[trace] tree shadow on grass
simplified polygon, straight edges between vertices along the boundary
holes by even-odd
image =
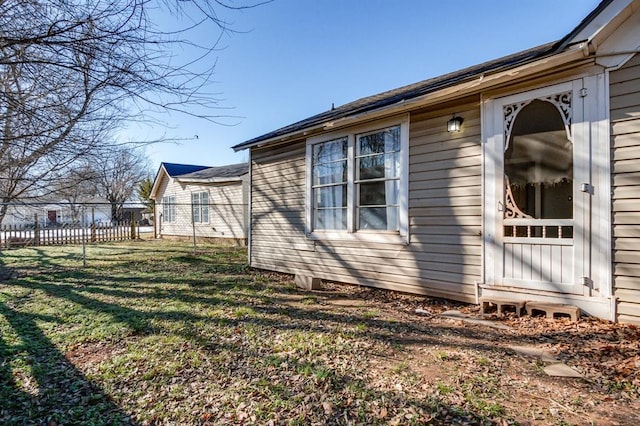
[[[146,283],[144,279],[122,278],[113,279],[111,287],[104,282],[105,277],[94,273],[79,271],[73,275],[81,283],[100,282],[99,285],[79,285],[49,282],[50,277],[43,277],[22,282],[21,287],[42,291],[51,297],[69,301],[90,311],[107,314],[116,322],[124,325],[134,335],[147,335],[159,332],[158,323],[174,324],[180,322],[191,324],[202,321],[233,327],[254,325],[283,330],[301,330],[321,333],[327,331],[327,325],[343,329],[366,325],[364,329],[358,332],[361,336],[395,344],[408,344],[439,345],[449,336],[459,335],[461,328],[454,325],[440,324],[436,327],[419,322],[398,322],[375,317],[365,317],[359,310],[305,309],[293,306],[277,294],[259,293],[268,288],[265,284],[240,281],[218,282],[211,280],[183,281],[177,278],[156,284]],[[468,343],[455,343],[462,349],[494,351],[500,348],[494,343],[504,339],[504,331],[482,327],[465,327],[463,333],[472,340]],[[241,315],[231,318],[212,318],[198,310],[182,311],[162,309],[172,301],[209,307],[218,306],[233,310],[249,306],[257,315]],[[539,338],[535,332],[530,335],[523,333],[510,336],[511,344],[526,344]],[[200,335],[190,328],[181,328],[182,337],[198,340]],[[135,308],[139,306],[149,307],[146,301],[151,301],[156,309],[142,310]],[[295,290],[287,289],[282,293],[308,295]],[[108,301],[102,300],[102,296],[117,299]],[[182,288],[175,288],[177,284],[182,284]],[[134,291],[143,287],[145,291]],[[563,333],[559,338],[566,337]]]
[[[15,282],[21,287],[46,294],[52,301],[56,299],[79,306],[85,310],[104,316],[128,329],[131,344],[138,342],[136,336],[179,336],[212,355],[223,353],[238,354],[230,362],[232,366],[228,371],[233,380],[246,381],[247,386],[262,382],[265,389],[255,389],[256,395],[267,395],[267,399],[289,398],[297,404],[310,404],[312,411],[307,418],[299,418],[299,422],[324,422],[330,424],[385,424],[397,411],[376,418],[363,412],[348,396],[356,393],[371,400],[393,401],[395,411],[410,407],[425,414],[416,413],[416,422],[428,420],[432,424],[448,424],[453,419],[471,424],[481,424],[488,421],[478,409],[448,405],[437,397],[426,395],[420,398],[392,390],[382,391],[361,378],[332,371],[332,365],[319,359],[310,361],[297,358],[296,354],[282,356],[278,360],[268,348],[257,350],[246,347],[247,339],[225,339],[213,334],[201,333],[196,324],[213,324],[227,327],[239,336],[252,328],[266,330],[273,336],[282,331],[313,332],[370,339],[395,344],[445,345],[478,351],[495,352],[497,347],[490,342],[501,337],[501,331],[479,329],[466,341],[446,339],[457,332],[453,326],[391,321],[380,318],[365,317],[357,310],[336,310],[290,305],[284,294],[298,291],[277,288],[271,293],[264,292],[269,286],[259,283],[252,284],[246,276],[238,275],[239,283],[234,278],[220,283],[212,279],[188,280],[176,275],[161,283],[147,283],[144,278],[112,278],[95,270],[73,271],[80,285],[65,283],[65,273],[36,276]],[[49,318],[19,312],[10,305],[3,305],[0,314],[8,318],[8,323],[22,339],[35,343],[21,350],[41,369],[32,374],[42,392],[34,396],[18,383],[7,363],[2,364],[0,375],[9,392],[15,392],[18,402],[10,404],[2,416],[22,415],[26,422],[41,421],[50,409],[53,414],[57,406],[64,407],[74,416],[74,410],[83,411],[80,423],[94,412],[115,423],[126,417],[95,385],[78,371],[50,341],[38,327],[38,321],[53,321]],[[288,378],[292,370],[299,375],[309,374],[303,393],[311,395],[311,402],[299,398],[299,394],[272,385],[272,373],[268,369],[268,363],[274,364],[278,375]],[[170,306],[172,302],[212,307],[223,306],[233,314],[235,309],[250,308],[254,313],[213,317],[192,305],[182,311]],[[320,382],[334,398],[331,409],[323,408],[321,399],[313,399],[317,389],[307,383],[317,380],[316,373],[329,377]],[[61,387],[79,390],[67,402],[48,390]],[[4,342],[1,350],[4,359],[17,360],[15,347]],[[31,401],[37,407],[20,415],[25,405],[24,401]],[[145,304],[146,298],[154,303],[150,311]],[[358,324],[366,324],[365,328],[357,329]],[[410,409],[402,415],[412,415]],[[236,407],[226,407],[232,412]],[[407,416],[402,422],[410,422]]]
[[[288,330],[325,333],[329,322],[337,329],[351,326],[364,320],[356,314],[321,312],[310,313],[297,308],[273,306],[258,295],[244,294],[248,301],[255,296],[255,303],[249,303],[260,316],[248,315],[228,318],[212,318],[196,311],[186,312],[166,310],[142,311],[125,304],[129,297],[126,291],[120,291],[117,295],[121,302],[113,303],[92,297],[102,292],[109,294],[108,290],[61,284],[32,278],[18,283],[23,288],[45,293],[50,300],[57,299],[72,303],[97,314],[107,314],[112,320],[127,327],[132,336],[159,335],[179,335],[211,354],[236,353],[239,358],[232,360],[237,366],[238,374],[243,374],[256,362],[269,362],[268,355],[262,351],[244,347],[242,343],[201,334],[193,325],[200,322],[213,322],[244,334],[244,328],[255,326],[284,331]],[[38,321],[51,321],[51,318],[40,318],[36,315],[23,313],[3,303],[0,313],[24,343],[19,351],[5,343],[2,349],[5,359],[15,360],[19,357],[29,364],[39,392],[33,395],[23,390],[23,386],[10,379],[12,373],[5,363],[2,375],[5,384],[3,393],[11,402],[6,404],[0,417],[6,423],[16,424],[54,420],[70,423],[96,422],[117,424],[128,421],[125,413],[118,407],[93,383],[69,362],[38,326]],[[331,371],[329,390],[336,395],[354,392],[372,399],[393,400],[401,407],[412,407],[419,419],[423,412],[426,417],[438,420],[441,411],[445,417],[455,412],[455,418],[476,419],[475,425],[485,420],[483,415],[461,407],[447,406],[442,401],[433,398],[417,399],[398,393],[375,390],[361,379]],[[348,397],[343,401],[335,401],[331,413],[324,413],[321,400],[298,421],[322,421],[331,424],[366,424],[375,419],[348,401]],[[229,288],[217,289],[217,295],[193,296],[179,292],[168,293],[161,296],[167,300],[204,303],[210,306],[223,303],[227,306],[224,294]],[[379,319],[368,318],[369,328],[361,334],[372,339],[390,340],[399,325]],[[318,360],[311,363],[289,356],[281,374],[288,376],[291,369],[299,372],[330,371],[332,367]],[[269,382],[269,371],[257,367],[251,374],[263,382]],[[311,394],[315,390],[307,384],[303,390]],[[425,335],[421,343],[429,343],[430,338]],[[425,330],[408,325],[415,332]],[[409,411],[402,415],[412,415]]]
[[[95,384],[76,368],[45,335],[38,325],[38,321],[56,321],[53,317],[25,313],[13,308],[9,304],[0,302],[0,314],[8,326],[0,335],[0,421],[3,425],[42,424],[114,424],[133,424],[125,413]],[[8,341],[12,334],[16,337],[12,342]]]

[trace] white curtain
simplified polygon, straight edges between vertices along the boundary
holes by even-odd
[[[399,230],[398,211],[398,187],[399,181],[394,178],[398,177],[400,166],[399,161],[400,159],[399,152],[394,152],[397,145],[395,138],[395,133],[388,131],[385,135],[385,152],[394,154],[385,154],[385,186],[386,220],[387,230]]]

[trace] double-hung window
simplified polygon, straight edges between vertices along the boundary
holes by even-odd
[[[191,194],[192,202],[192,214],[194,223],[209,223],[209,195],[206,191],[204,192],[195,192]]]
[[[316,238],[351,238],[363,240],[392,241],[408,242],[408,212],[407,199],[408,177],[408,117],[371,124],[309,139],[307,145],[308,200],[307,205],[307,231],[309,236]]]
[[[164,196],[162,199],[163,221],[167,223],[171,223],[176,221],[176,196]]]

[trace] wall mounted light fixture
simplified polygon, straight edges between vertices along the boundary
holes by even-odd
[[[456,117],[455,112],[452,117],[447,123],[447,131],[450,132],[458,132],[461,130],[461,126],[463,122],[464,121],[462,117],[457,116]]]

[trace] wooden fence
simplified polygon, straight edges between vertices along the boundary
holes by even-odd
[[[0,248],[16,248],[32,246],[61,245],[67,245],[87,243],[130,240],[139,238],[139,228],[134,221],[103,224],[95,223],[84,227],[80,224],[68,224],[44,227],[39,225],[36,218],[33,224],[21,225],[8,225],[0,227]]]

